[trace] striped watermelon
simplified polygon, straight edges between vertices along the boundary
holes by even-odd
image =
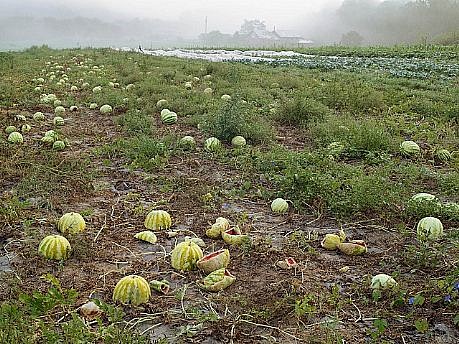
[[[18,129],[14,126],[7,126],[5,130],[6,134],[11,134],[12,132],[16,132],[17,130]]]
[[[174,112],[170,111],[168,112],[163,113],[165,114],[161,114],[161,120],[164,124],[169,125],[173,124],[177,122],[177,114]]]
[[[44,114],[41,112],[36,112],[35,114],[34,112],[33,118],[34,120],[39,121],[44,120],[45,118]]]
[[[447,163],[451,160],[452,156],[450,152],[448,150],[444,149],[440,149],[435,152],[435,159],[442,163]]]
[[[210,273],[221,268],[226,268],[230,261],[230,254],[228,249],[222,249],[217,251],[216,251],[209,254],[200,259],[197,263],[198,268],[206,273]]]
[[[227,244],[234,245],[242,245],[242,244],[250,242],[250,237],[247,235],[243,235],[242,232],[238,226],[231,228],[221,233],[222,238]]]
[[[212,272],[206,277],[197,283],[200,288],[213,292],[217,292],[222,290],[234,283],[236,279],[226,268],[222,268]]]
[[[418,222],[417,227],[417,236],[420,241],[432,240],[436,240],[440,239],[443,235],[443,224],[438,218],[434,217],[424,217]]]
[[[10,133],[7,140],[11,143],[23,143],[23,139],[24,141],[22,134],[16,131],[14,131]]]
[[[287,201],[286,201],[282,198],[277,198],[271,202],[271,208],[273,212],[281,214],[287,212],[289,207]]]
[[[221,233],[229,229],[230,225],[229,221],[225,218],[221,217],[218,217],[215,222],[211,227],[211,228],[206,230],[206,235],[211,238],[215,239],[221,237]]]
[[[403,141],[400,145],[400,151],[402,155],[407,157],[412,156],[414,156],[420,154],[420,150],[421,151],[419,146],[416,142],[408,140],[409,141]]]
[[[31,126],[29,124],[25,124],[21,126],[21,132],[25,133],[30,131],[31,130]]]
[[[55,150],[61,150],[65,149],[65,142],[60,140],[58,140],[54,142],[52,148]]]
[[[65,214],[59,219],[58,224],[58,229],[63,233],[69,232],[71,234],[75,234],[81,232],[85,230],[86,224],[84,219],[79,213],[71,212],[72,213],[67,213]]]
[[[184,136],[184,137],[180,139],[179,144],[183,149],[192,149],[196,144],[196,143],[195,139],[191,136]]]
[[[65,237],[58,235],[49,235],[42,240],[39,245],[38,252],[45,257],[49,259],[59,260],[63,260],[69,257],[71,249],[70,243],[68,241]]]
[[[337,243],[337,248],[343,253],[347,255],[361,255],[367,252],[367,248],[366,243],[362,240],[352,240],[349,242],[342,242],[338,244]]]
[[[171,263],[173,268],[177,270],[186,271],[193,270],[196,266],[197,261],[203,257],[203,253],[200,247],[195,243],[191,241],[185,241],[176,245],[176,247],[172,250],[171,255]]]
[[[145,220],[144,224],[147,229],[156,230],[165,229],[169,229],[171,226],[171,218],[168,212],[167,212],[163,210],[152,210],[147,216]]]
[[[161,109],[162,109],[166,107],[168,103],[168,101],[164,99],[161,99],[157,101],[156,106]]]
[[[109,104],[105,104],[101,106],[99,110],[101,114],[108,114],[112,112],[113,112],[113,110],[112,106],[108,105]]]
[[[205,149],[210,152],[215,152],[221,149],[222,145],[221,142],[218,138],[214,137],[207,138],[204,144]]]
[[[65,114],[65,109],[64,107],[59,105],[58,107],[57,105],[54,111],[57,116],[61,116]]]
[[[64,119],[61,117],[59,116],[55,116],[53,120],[53,124],[56,126],[60,126],[64,125]]]
[[[438,201],[436,197],[436,196],[433,195],[428,193],[418,193],[411,197],[410,201],[413,202],[425,202]]]
[[[246,141],[244,137],[240,136],[235,136],[232,140],[231,142],[234,147],[242,147],[246,145]]]
[[[138,233],[137,232],[134,237],[140,240],[148,242],[153,244],[157,242],[157,238],[155,234],[153,232],[149,231],[143,231]]]
[[[119,301],[120,303],[127,304],[129,303],[136,306],[146,302],[150,299],[151,295],[151,290],[149,285],[147,281],[142,277],[135,275],[130,275],[122,278],[116,285],[113,294],[113,301]]]

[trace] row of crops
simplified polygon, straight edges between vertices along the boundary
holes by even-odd
[[[433,77],[450,79],[459,75],[459,68],[456,63],[443,61],[439,61],[433,58],[402,57],[358,56],[327,56],[304,54],[291,51],[292,52],[282,52],[257,50],[253,51],[231,50],[191,50],[177,49],[175,50],[161,50],[145,51],[146,54],[156,56],[165,56],[198,59],[213,61],[234,61],[246,63],[259,63],[277,67],[285,67],[294,66],[311,69],[332,70],[341,70],[356,71],[363,70],[383,72],[396,77],[413,78],[418,78],[423,79]]]

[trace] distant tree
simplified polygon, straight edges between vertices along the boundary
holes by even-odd
[[[448,32],[457,32],[459,28],[459,0],[388,0],[384,1],[374,0],[344,0],[336,13],[339,20],[337,27],[342,32],[352,29],[365,36],[365,43],[388,44],[422,42],[430,42],[432,38]],[[347,44],[346,37],[342,37],[342,43]],[[338,24],[342,24],[341,29]]]
[[[232,40],[232,36],[228,34],[224,34],[217,30],[215,30],[206,34],[204,33],[199,35],[199,40],[204,43],[209,44],[217,45],[227,43],[231,41]]]
[[[453,32],[445,33],[440,35],[435,38],[435,42],[442,45],[459,45],[459,31],[455,32]]]
[[[266,32],[266,27],[265,23],[257,19],[253,20],[244,20],[244,22],[241,26],[239,33],[241,35],[248,35],[255,31],[264,32]]]
[[[378,7],[379,1],[375,0],[344,0],[341,5],[337,12],[338,17],[346,24],[351,25],[355,28],[364,27],[372,24],[373,17],[375,16]]]
[[[357,31],[350,31],[342,35],[340,44],[342,45],[349,46],[360,46],[362,43],[364,39]]]

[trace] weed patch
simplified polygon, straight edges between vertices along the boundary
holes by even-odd
[[[221,109],[216,114],[210,114],[206,117],[203,125],[203,129],[212,135],[226,142],[230,142],[233,137],[240,135],[253,142],[263,142],[268,140],[272,137],[272,132],[270,127],[265,120],[263,120],[257,115],[249,111],[248,107],[238,100],[232,100],[222,105]]]

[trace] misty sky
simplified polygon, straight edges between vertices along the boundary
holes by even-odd
[[[414,4],[416,0],[230,0],[0,0],[0,49],[18,49],[32,45],[47,44],[54,47],[87,46],[112,46],[145,44],[149,46],[164,47],[209,42],[213,44],[242,44],[234,33],[238,31],[245,20],[263,20],[268,31],[275,29],[281,37],[300,37],[313,41],[316,45],[339,44],[374,45],[425,42],[425,40],[436,42],[444,36],[457,31],[459,12],[459,2],[455,0],[439,0]],[[218,31],[226,35],[214,33],[205,37],[205,21],[208,17],[207,33]],[[349,43],[346,39],[351,32],[358,39]]]
[[[240,26],[244,19],[259,19],[265,21],[270,30],[275,25],[277,30],[293,30],[299,26],[303,25],[305,21],[312,20],[318,12],[331,8],[337,9],[342,0],[283,0],[279,1],[261,0],[159,0],[40,0],[15,0],[12,6],[13,1],[1,0],[0,5],[0,11],[3,3],[5,7],[2,11],[12,15],[46,16],[48,8],[55,8],[49,16],[55,16],[55,9],[60,8],[63,16],[80,16],[104,18],[104,12],[107,20],[118,19],[129,19],[134,17],[145,18],[156,18],[168,20],[179,20],[190,24],[190,30],[196,32],[203,32],[204,18],[208,16],[208,30],[216,30],[233,34]],[[8,11],[8,6],[16,8]]]
[[[80,0],[79,3],[99,3],[103,6],[111,7],[115,10],[137,16],[159,17],[169,19],[176,19],[184,16],[201,17],[208,15],[209,19],[209,25],[213,25],[218,27],[220,23],[228,21],[235,21],[240,24],[241,18],[260,18],[281,25],[289,25],[289,23],[298,21],[301,14],[308,14],[308,12],[316,12],[323,8],[343,2],[339,0],[285,0],[281,1],[259,0],[254,0],[250,1],[244,0],[171,0],[165,1],[137,0],[128,1],[122,0],[95,0],[97,1]]]

